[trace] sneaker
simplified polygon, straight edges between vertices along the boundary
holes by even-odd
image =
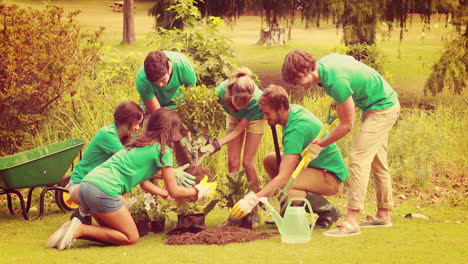
[[[63,236],[68,228],[69,228],[71,221],[67,221],[56,231],[49,237],[46,243],[46,248],[53,248],[57,247],[59,241]]]
[[[80,212],[80,208],[77,208],[70,217],[70,221],[71,220],[75,217],[79,219],[80,220],[82,224],[89,225],[93,224],[92,223],[92,219],[91,215],[87,214],[84,214]]]
[[[392,224],[391,217],[389,216],[383,218],[379,218],[372,216],[367,216],[366,221],[364,222],[359,224],[360,227],[365,228],[387,227],[392,227]]]
[[[340,225],[342,226],[337,226],[336,228],[329,230],[323,233],[323,235],[327,236],[338,237],[343,237],[348,236],[359,235],[360,233],[360,227],[358,226],[354,226],[346,222],[344,222]]]
[[[73,243],[76,239],[74,237],[76,231],[81,224],[81,222],[78,218],[74,217],[71,221],[69,226],[68,229],[66,229],[65,233],[59,241],[57,247],[58,251],[59,250],[69,249]]]

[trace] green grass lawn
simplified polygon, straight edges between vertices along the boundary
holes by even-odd
[[[310,243],[300,244],[288,244],[282,243],[279,236],[253,242],[230,244],[222,246],[210,245],[169,246],[164,244],[166,235],[152,233],[140,239],[138,244],[131,246],[109,246],[82,240],[75,242],[72,249],[60,252],[54,249],[45,249],[45,240],[68,218],[69,214],[54,213],[46,216],[40,221],[24,221],[21,216],[11,216],[2,211],[0,219],[0,255],[1,263],[114,263],[265,263],[272,264],[295,263],[462,263],[468,258],[468,227],[456,221],[466,221],[466,208],[442,206],[430,206],[419,208],[418,212],[428,216],[429,220],[404,218],[405,214],[414,212],[415,201],[403,201],[393,212],[393,228],[361,229],[362,235],[344,238],[323,237],[322,231],[314,230]],[[214,227],[223,222],[229,211],[222,209],[216,209],[207,218],[207,226]],[[271,232],[276,231],[275,227],[262,225],[258,231]],[[333,201],[343,209],[344,199],[335,197]],[[369,202],[368,209],[375,208]]]

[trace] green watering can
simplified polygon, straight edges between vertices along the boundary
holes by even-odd
[[[268,201],[269,200],[265,197],[258,198],[262,203],[266,205],[271,214],[276,225],[281,235],[281,239],[283,243],[306,243],[310,241],[314,224],[310,225],[309,222],[309,217],[307,216],[306,207],[307,205],[309,212],[313,212],[311,206],[308,200],[304,198],[292,198],[288,199],[287,205],[283,218]],[[300,206],[293,206],[291,205],[293,201],[300,201],[304,203]],[[313,218],[313,213],[310,213],[311,217]]]

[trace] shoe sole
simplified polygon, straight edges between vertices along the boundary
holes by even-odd
[[[58,244],[58,243],[62,238],[64,236],[65,232],[69,227],[70,223],[70,221],[67,221],[56,231],[50,236],[46,243],[46,248],[56,248]]]
[[[325,231],[323,234],[324,236],[335,237],[344,237],[351,236],[360,235],[361,233],[362,232],[352,233],[342,235],[332,234],[327,234]]]
[[[78,218],[74,217],[71,222],[69,227],[66,231],[62,238],[58,243],[57,249],[60,250],[69,249],[71,245],[75,240],[73,237],[77,229],[81,223],[81,222]]]
[[[394,226],[391,224],[387,224],[385,225],[360,225],[360,228],[377,228],[382,227],[389,228]]]

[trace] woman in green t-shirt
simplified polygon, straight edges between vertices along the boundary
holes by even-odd
[[[124,144],[129,142],[136,131],[138,130],[143,119],[143,110],[137,103],[127,100],[118,105],[114,112],[114,123],[110,125],[101,128],[91,141],[85,151],[82,159],[74,168],[71,174],[71,178],[68,187],[71,200],[76,204],[80,203],[77,192],[79,185],[84,177],[92,170],[107,160],[115,153],[124,148]],[[70,218],[77,217],[85,224],[91,224],[91,217],[86,215],[77,208]]]
[[[186,197],[196,200],[207,197],[211,192],[213,184],[198,184],[191,188],[178,186],[173,168],[172,151],[168,146],[174,141],[180,139],[180,126],[179,119],[175,111],[163,107],[153,112],[149,120],[147,130],[135,140],[126,145],[127,148],[120,151],[114,155],[108,160],[88,173],[82,181],[78,193],[80,204],[84,212],[91,214],[101,226],[83,225],[77,217],[67,222],[48,239],[46,247],[51,248],[55,247],[60,250],[68,249],[75,239],[79,238],[117,245],[128,245],[137,243],[139,238],[137,228],[124,199],[120,196],[129,192],[138,184],[147,192],[156,195],[176,197]],[[167,190],[160,188],[150,181],[160,170],[163,177]]]
[[[74,168],[71,175],[71,179],[69,187],[69,191],[72,201],[79,204],[78,196],[76,191],[83,178],[92,170],[96,167],[100,165],[108,159],[115,153],[124,148],[124,144],[128,143],[131,139],[133,135],[140,127],[143,117],[143,110],[138,104],[130,100],[126,100],[118,105],[114,112],[114,123],[110,125],[101,128],[89,144],[81,160]]]
[[[227,144],[228,148],[228,161],[229,173],[238,174],[240,169],[242,148],[244,147],[244,151],[242,164],[246,175],[252,189],[259,189],[259,182],[255,166],[255,162],[258,148],[263,136],[266,122],[263,118],[263,112],[258,104],[258,100],[264,92],[257,87],[251,76],[252,72],[247,68],[240,68],[226,80],[219,85],[215,91],[219,95],[219,100],[227,114],[226,129],[227,135],[219,140],[215,139],[209,144],[201,148],[201,152],[212,154],[220,150],[222,145]],[[234,178],[239,177],[236,174]],[[254,219],[255,223],[259,221]]]

